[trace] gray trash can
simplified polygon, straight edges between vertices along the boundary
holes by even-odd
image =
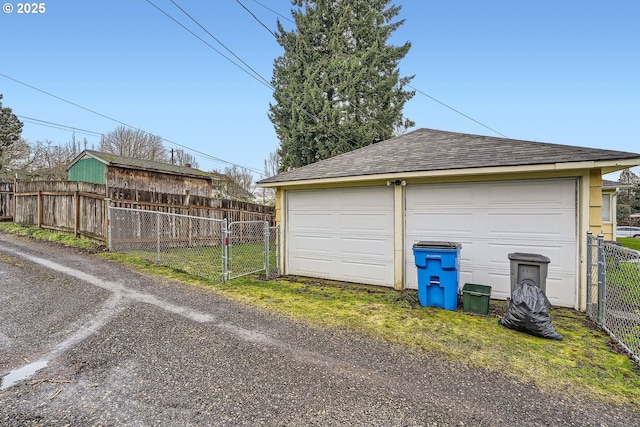
[[[509,253],[508,256],[510,263],[511,290],[512,292],[515,285],[524,281],[528,284],[540,288],[546,295],[546,281],[550,259],[547,257],[539,254],[521,253]]]

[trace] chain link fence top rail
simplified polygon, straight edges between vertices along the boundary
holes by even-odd
[[[143,210],[109,207],[109,250],[134,255],[152,262],[160,264],[201,277],[220,281],[224,279],[223,262],[224,236],[222,220]]]

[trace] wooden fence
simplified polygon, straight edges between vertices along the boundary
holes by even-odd
[[[6,183],[0,182],[0,220],[5,219],[12,219],[14,210],[13,183]]]
[[[35,226],[46,229],[68,232],[105,243],[107,239],[107,215],[109,206],[130,208],[188,215],[232,221],[269,221],[273,226],[274,220],[274,211],[272,207],[240,201],[172,194],[163,194],[110,187],[108,196],[105,185],[65,181],[18,181],[13,183],[0,183],[0,219],[12,219],[17,224]]]

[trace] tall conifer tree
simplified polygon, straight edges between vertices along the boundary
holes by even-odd
[[[389,44],[389,37],[405,20],[393,21],[402,7],[389,5],[389,0],[293,0],[292,14],[297,28],[287,32],[279,21],[277,39],[285,53],[274,61],[273,82],[275,103],[270,105],[270,117],[280,141],[281,166],[283,170],[302,166],[387,139],[393,135],[394,130],[412,127],[414,123],[402,115],[404,103],[413,97],[415,92],[404,90],[413,77],[400,77],[399,62],[408,52],[411,46],[409,41],[397,47]]]
[[[19,142],[23,126],[23,124],[13,112],[11,108],[6,107],[2,107],[2,101],[3,95],[0,93],[0,156],[5,148],[9,147],[13,144]],[[3,167],[2,162],[0,164],[0,171]]]

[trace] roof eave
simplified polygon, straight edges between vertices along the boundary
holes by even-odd
[[[109,165],[108,161],[94,154],[88,150],[83,150],[82,152],[75,157],[65,169],[68,172],[69,169],[80,160],[84,159],[85,158],[92,158],[104,164]]]
[[[570,162],[513,166],[502,166],[456,169],[410,172],[399,172],[380,174],[362,175],[327,178],[308,179],[262,183],[257,183],[258,187],[265,188],[288,187],[301,187],[305,186],[350,183],[365,183],[369,181],[375,181],[434,177],[443,177],[481,175],[493,175],[511,173],[516,173],[581,170],[600,168],[603,174],[614,172],[640,165],[640,157],[639,158],[597,161]]]

